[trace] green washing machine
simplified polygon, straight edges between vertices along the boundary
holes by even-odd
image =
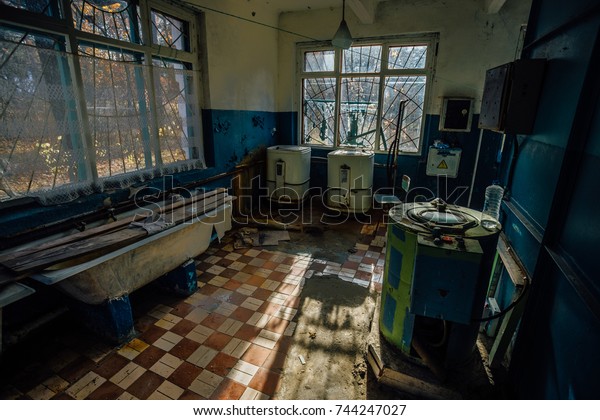
[[[415,355],[415,348],[440,362],[447,368],[464,363],[470,357],[475,346],[479,325],[477,319],[481,318],[501,225],[497,220],[476,210],[444,203],[440,198],[429,202],[406,203],[393,207],[389,213],[385,267],[379,320],[380,332],[387,341],[408,355]]]

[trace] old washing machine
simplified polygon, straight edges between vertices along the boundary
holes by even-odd
[[[386,256],[379,322],[380,331],[385,339],[406,354],[436,360],[443,368],[450,368],[467,362],[474,349],[483,308],[501,226],[497,220],[479,211],[446,203],[439,199],[428,202],[420,202],[401,204],[392,208],[389,213]]]

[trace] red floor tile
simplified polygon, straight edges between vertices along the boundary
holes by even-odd
[[[273,271],[268,277],[270,280],[281,281],[286,278],[287,274],[288,273],[285,273],[277,271]]]
[[[271,350],[265,348],[257,345],[252,344],[246,351],[242,356],[242,360],[252,364],[256,366],[261,366],[265,361],[271,352]]]
[[[362,263],[365,264],[371,264],[375,265],[377,263],[377,259],[375,258],[365,257],[363,258],[362,259]]]
[[[234,336],[239,339],[251,342],[253,339],[257,337],[261,330],[261,328],[255,327],[248,324],[244,324],[235,334]]]
[[[268,315],[272,315],[278,311],[280,309],[281,305],[272,303],[273,302],[264,302],[258,309],[257,311]]]
[[[222,249],[218,249],[214,254],[216,256],[221,257],[225,257],[229,255],[229,252],[226,251]]]
[[[264,283],[266,279],[262,277],[257,275],[253,275],[251,278],[246,281],[246,285],[247,284],[254,286],[259,287]]]
[[[151,371],[147,371],[127,388],[127,392],[139,399],[147,399],[160,385],[164,380],[161,376]]]
[[[357,271],[354,277],[358,279],[365,280],[370,280],[372,277],[372,273],[367,272],[359,270],[360,271]]]
[[[249,387],[259,391],[270,396],[273,396],[279,387],[281,379],[281,375],[279,374],[264,368],[259,368],[259,369],[250,382]]]
[[[285,257],[282,262],[282,264],[289,265],[293,265],[296,259],[295,257]]]
[[[171,314],[184,318],[186,316],[195,309],[195,306],[187,303],[183,301],[180,301],[171,312]]]
[[[229,280],[228,282],[223,285],[223,288],[233,291],[237,289],[242,283],[235,280]]]
[[[282,283],[278,288],[277,291],[281,293],[290,294],[294,291],[297,286],[298,285],[286,283]]]
[[[227,299],[227,302],[236,305],[240,305],[246,300],[248,296],[238,293],[234,291]]]
[[[346,261],[346,262],[342,264],[342,268],[352,269],[357,270],[360,264],[360,263],[352,261]]]
[[[206,367],[206,369],[220,376],[225,377],[235,365],[238,361],[238,359],[232,356],[228,355],[224,353],[220,353],[214,357]]]
[[[255,312],[249,309],[241,307],[238,307],[229,317],[244,323],[250,319],[251,317]]]
[[[201,323],[203,325],[214,330],[217,330],[218,328],[227,318],[226,316],[216,313],[212,313],[206,317]]]
[[[299,296],[289,296],[286,300],[282,306],[297,309],[300,305],[301,301],[301,297]]]
[[[229,268],[228,268],[219,274],[222,277],[229,279],[233,278],[238,272],[239,271]]]
[[[273,253],[266,251],[262,250],[256,257],[257,258],[267,260],[271,259],[274,255]]]
[[[252,257],[245,255],[243,255],[237,259],[237,261],[242,263],[247,264],[253,259]]]
[[[277,373],[282,373],[284,367],[287,354],[286,352],[276,351],[271,351],[269,355],[262,365],[263,368],[268,369]]]
[[[193,322],[186,319],[183,319],[177,323],[174,327],[172,327],[170,331],[181,336],[184,336],[188,334],[197,324]]]
[[[251,296],[257,299],[265,301],[272,293],[272,291],[270,290],[259,288],[257,290],[253,292]]]
[[[326,264],[322,263],[314,263],[314,262],[310,265],[309,269],[317,272],[321,272],[326,268]]]
[[[189,339],[184,337],[181,341],[174,346],[169,352],[171,354],[183,360],[187,359],[201,344]]]
[[[74,400],[74,398],[63,392],[61,393],[60,393],[51,398],[51,400]]]
[[[93,370],[101,376],[105,378],[110,378],[119,371],[130,362],[130,360],[116,353],[114,353],[106,358],[97,366]]]
[[[207,399],[189,390],[185,390],[181,396],[180,395],[179,400],[205,400]]]
[[[214,311],[221,303],[220,301],[214,298],[209,296],[201,295],[201,298],[197,300],[196,305],[196,307],[198,307],[210,312]]]
[[[178,386],[184,389],[190,386],[192,382],[196,379],[203,369],[199,367],[188,362],[184,361],[170,376],[168,380]]]
[[[280,318],[272,317],[267,323],[264,328],[267,330],[275,332],[280,334],[284,334],[283,333],[289,324],[289,321]]]
[[[279,265],[280,264],[272,261],[265,261],[262,266],[263,268],[271,270],[275,270]]]
[[[223,350],[223,349],[231,339],[232,337],[228,335],[216,331],[209,336],[203,344],[204,345],[219,351]]]
[[[152,344],[157,340],[164,335],[167,330],[164,329],[154,325],[150,327],[138,337],[141,340],[148,344]]]
[[[159,348],[155,347],[151,345],[151,346],[146,349],[136,357],[132,360],[137,364],[147,369],[148,369],[158,361],[166,352]]]
[[[225,379],[219,385],[215,390],[211,396],[211,399],[226,400],[238,400],[242,396],[246,389],[245,386],[225,377]]]
[[[109,381],[106,381],[90,394],[86,399],[91,400],[115,400],[125,392],[124,390],[115,384]]]
[[[240,270],[243,272],[249,274],[253,274],[260,268],[250,265],[246,265]],[[264,279],[263,280],[264,282]]]
[[[211,296],[215,291],[219,290],[219,287],[215,286],[211,284],[206,284],[199,288],[198,290],[200,294],[207,296]]]

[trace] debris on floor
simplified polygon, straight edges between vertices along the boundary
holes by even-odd
[[[238,249],[259,246],[278,246],[280,241],[289,241],[290,239],[289,232],[285,230],[260,230],[256,228],[247,228],[240,228],[236,235],[236,239],[234,243],[234,249]]]

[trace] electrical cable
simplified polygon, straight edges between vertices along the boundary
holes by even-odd
[[[509,305],[505,309],[494,315],[488,317],[476,319],[472,319],[472,322],[485,322],[493,320],[499,318],[503,316],[511,310],[521,301],[529,287],[529,282],[530,281],[526,280],[521,292],[517,298]]]

